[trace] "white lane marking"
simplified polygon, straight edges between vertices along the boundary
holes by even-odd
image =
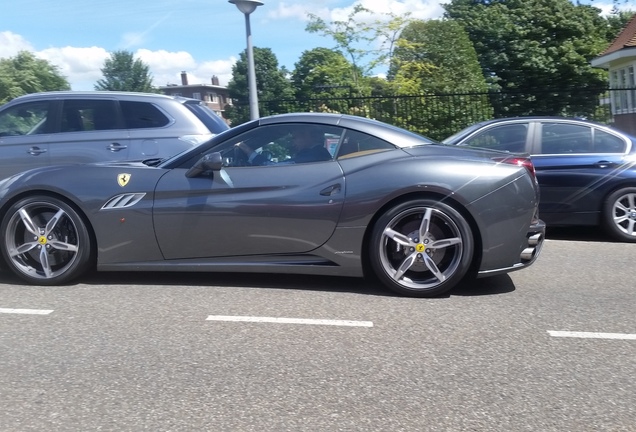
[[[340,326],[363,327],[373,327],[373,323],[369,321],[330,320],[322,319],[309,319],[287,318],[263,317],[239,316],[225,316],[209,315],[206,320],[213,321],[247,322],[266,323],[300,324],[307,325],[319,325]]]
[[[548,331],[551,336],[556,337],[584,338],[607,339],[635,340],[636,340],[636,334],[610,333],[588,332],[582,332],[560,331]]]
[[[24,314],[41,315],[45,315],[49,314],[53,312],[53,310],[49,310],[27,309],[16,309],[4,308],[0,308],[0,313],[13,314]]]

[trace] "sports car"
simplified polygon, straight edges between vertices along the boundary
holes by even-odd
[[[417,297],[437,296],[451,289],[465,278],[496,275],[525,268],[537,260],[544,241],[545,225],[538,217],[538,186],[530,158],[498,151],[442,145],[424,137],[378,121],[340,114],[296,113],[260,118],[223,132],[206,143],[168,159],[43,167],[30,170],[0,181],[1,251],[6,267],[29,284],[46,285],[66,284],[93,268],[102,271],[182,271],[280,273],[376,278],[395,293]],[[299,144],[299,129],[312,143]]]

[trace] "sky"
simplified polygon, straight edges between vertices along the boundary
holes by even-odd
[[[57,66],[70,83],[72,90],[93,90],[96,82],[102,78],[101,68],[111,52],[122,50],[129,51],[149,66],[155,87],[181,83],[181,71],[187,72],[189,84],[211,84],[211,76],[217,76],[221,85],[226,86],[231,78],[232,66],[246,46],[245,17],[234,4],[221,0],[4,0],[0,17],[0,58],[14,57],[20,50],[27,50]],[[262,0],[263,4],[250,15],[252,42],[255,47],[270,48],[281,65],[292,71],[304,51],[319,47],[334,48],[334,40],[321,35],[309,33],[305,30],[309,13],[319,16],[327,22],[345,21],[355,4],[361,4],[379,17],[389,12],[399,15],[410,11],[412,18],[423,19],[442,18],[444,0]],[[584,0],[607,13],[612,9],[612,0]],[[636,0],[622,0],[622,7],[636,11]]]

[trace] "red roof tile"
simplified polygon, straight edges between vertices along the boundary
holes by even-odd
[[[636,13],[617,37],[613,42],[601,55],[605,55],[613,52],[618,51],[624,48],[636,47]]]

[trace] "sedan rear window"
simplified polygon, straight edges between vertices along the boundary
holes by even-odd
[[[616,136],[599,129],[595,129],[594,136],[594,152],[599,153],[624,153],[626,150],[626,142],[622,139]]]

